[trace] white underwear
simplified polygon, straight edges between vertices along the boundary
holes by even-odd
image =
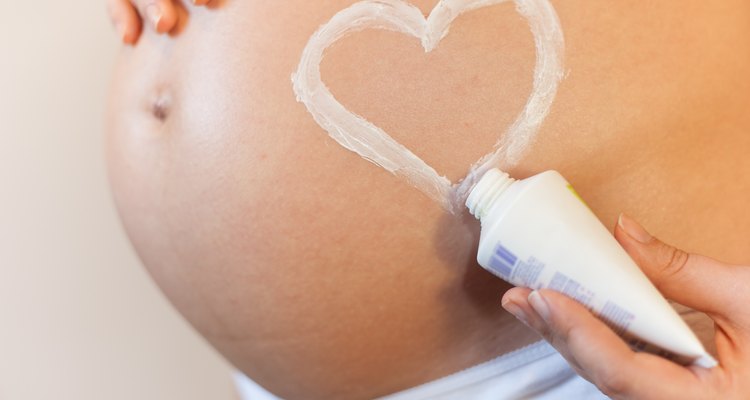
[[[576,374],[562,357],[546,342],[540,341],[451,375],[382,398],[379,400],[414,400],[429,399],[440,400],[463,399],[491,400],[508,399],[534,399],[547,400],[570,399],[608,399],[596,387]],[[238,371],[235,375],[235,382],[243,400],[280,400]]]

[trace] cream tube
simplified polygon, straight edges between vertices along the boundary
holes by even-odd
[[[548,171],[518,182],[496,168],[485,174],[471,192],[465,204],[472,214],[481,221],[481,234],[477,259],[480,265],[492,273],[514,285],[535,289],[546,288],[560,292],[580,302],[606,323],[636,350],[654,353],[682,364],[694,364],[708,369],[718,364],[707,352],[695,335],[624,250],[580,198],[569,183],[557,171]]]

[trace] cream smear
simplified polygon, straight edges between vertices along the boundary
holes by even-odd
[[[502,164],[506,168],[517,163],[535,136],[548,113],[563,75],[564,38],[558,18],[552,5],[546,0],[514,0],[518,12],[527,20],[534,37],[536,52],[536,61],[532,91],[523,109],[514,122],[496,143],[492,152],[482,157],[470,167],[467,176],[455,184],[391,137],[385,131],[350,111],[336,100],[321,79],[320,66],[325,50],[334,43],[349,34],[367,29],[380,29],[401,32],[419,39],[426,52],[433,50],[448,33],[451,23],[463,13],[489,6],[504,3],[511,0],[441,0],[426,18],[418,8],[402,0],[370,0],[358,2],[339,12],[313,34],[303,51],[298,68],[292,79],[297,100],[303,103],[316,121],[335,140],[344,147],[405,180],[437,202],[445,209],[454,214],[460,213],[471,189],[486,171]]]

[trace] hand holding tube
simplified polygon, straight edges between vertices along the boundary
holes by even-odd
[[[503,297],[503,307],[537,331],[561,353],[579,374],[599,387],[604,393],[613,398],[660,399],[670,398],[691,399],[719,398],[726,399],[750,398],[750,309],[746,306],[750,300],[750,267],[725,264],[707,257],[686,253],[661,242],[649,234],[633,220],[621,215],[615,231],[615,237],[665,297],[705,313],[714,320],[716,329],[716,345],[721,365],[709,370],[697,367],[684,367],[650,354],[633,352],[618,336],[580,304],[558,293],[548,290],[533,291],[523,288],[510,289]]]

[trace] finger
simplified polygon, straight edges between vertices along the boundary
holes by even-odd
[[[554,291],[544,289],[530,293],[527,301],[531,308],[544,323],[544,328],[540,332],[582,375],[610,397],[617,398],[655,399],[674,398],[707,398],[708,388],[712,388],[712,373],[707,370],[691,370],[650,354],[633,352],[613,331],[576,301]]]
[[[173,0],[131,0],[136,6],[141,17],[158,33],[165,33],[171,31],[177,23],[177,10]]]
[[[544,335],[548,330],[545,322],[533,309],[529,303],[528,298],[532,291],[531,289],[520,287],[515,287],[505,292],[501,303],[503,308],[525,324],[544,337]],[[585,377],[585,373],[575,361],[571,357],[567,357],[564,353],[563,356],[567,359],[569,364],[575,369],[578,374]],[[558,353],[562,350],[558,348]]]
[[[210,3],[211,0],[192,0],[192,3],[196,5],[205,5],[209,3]]]
[[[619,242],[664,296],[684,305],[704,312],[713,317],[734,317],[745,314],[746,293],[750,290],[750,275],[747,268],[726,264],[707,257],[688,253],[664,243],[653,237],[635,221],[622,214],[615,229],[615,236]]]
[[[544,329],[544,322],[534,311],[528,303],[527,299],[532,290],[527,288],[519,287],[514,287],[504,293],[501,303],[503,308],[525,324],[539,332]]]
[[[137,40],[141,31],[141,24],[140,19],[133,5],[128,0],[107,0],[107,7],[110,18],[121,40],[127,44],[134,44]]]

